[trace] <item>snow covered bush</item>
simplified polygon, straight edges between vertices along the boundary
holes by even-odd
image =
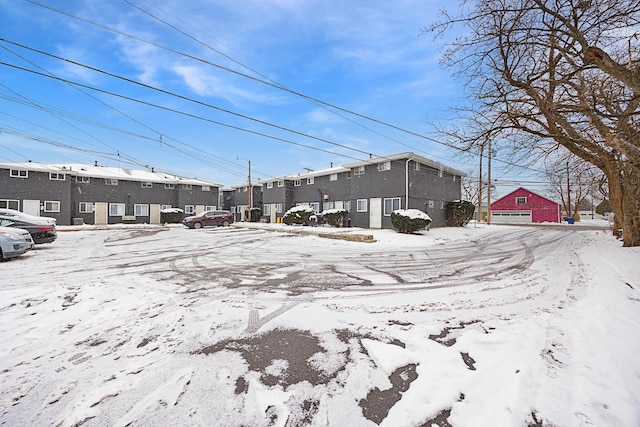
[[[179,223],[183,220],[184,212],[181,208],[169,208],[167,209],[163,209],[160,211],[161,217],[161,224],[170,223]]]
[[[400,209],[391,213],[391,220],[394,227],[401,233],[413,233],[428,226],[432,220],[426,213],[416,209],[410,209],[404,210]]]
[[[465,226],[473,217],[475,210],[475,205],[468,201],[455,200],[448,203],[446,207],[446,222],[448,226],[459,227]]]
[[[310,221],[309,216],[315,215],[315,211],[311,207],[305,206],[297,206],[290,209],[284,214],[282,218],[282,222],[288,225],[295,224],[299,224],[308,225]]]
[[[345,209],[330,209],[322,212],[322,214],[328,224],[334,227],[341,227],[345,226],[348,213]]]

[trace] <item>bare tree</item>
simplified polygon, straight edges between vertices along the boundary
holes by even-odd
[[[443,15],[443,21],[424,31],[443,32],[458,24],[465,25],[465,34],[450,44],[443,61],[467,79],[467,90],[474,97],[465,117],[472,123],[448,134],[464,147],[485,143],[488,137],[518,156],[550,153],[561,145],[574,155],[600,169],[607,178],[609,196],[616,219],[616,228],[624,228],[624,246],[640,246],[640,140],[639,136],[640,70],[638,58],[638,38],[635,32],[640,22],[640,1],[634,0],[479,0],[474,3],[463,1],[460,16]]]
[[[579,207],[585,203],[593,200],[598,188],[601,188],[606,180],[603,173],[593,165],[575,156],[565,152],[563,155],[550,155],[545,161],[546,175],[552,192],[560,198],[563,207],[563,211],[569,216],[573,217],[579,220]]]

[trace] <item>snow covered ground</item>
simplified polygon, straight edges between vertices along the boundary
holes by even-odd
[[[60,227],[59,239],[0,266],[0,426],[431,426],[640,426],[640,248],[625,248],[606,231],[577,226],[555,227],[486,226],[436,229],[416,235],[402,235],[389,230],[341,230],[375,235],[376,243],[363,243],[268,231],[266,225],[190,230],[180,226]]]

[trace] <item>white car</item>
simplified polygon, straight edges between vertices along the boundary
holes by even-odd
[[[0,230],[0,260],[5,260],[16,257],[31,249],[32,244],[28,242],[20,234],[15,231],[18,229],[9,229],[10,231],[3,229]]]
[[[55,227],[57,221],[55,218],[49,217],[38,216],[27,214],[23,212],[16,210],[4,208],[0,208],[0,218],[14,221],[19,220],[30,223],[35,224],[49,225]]]

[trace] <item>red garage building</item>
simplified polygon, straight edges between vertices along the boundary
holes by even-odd
[[[496,224],[503,223],[540,223],[544,222],[561,223],[561,205],[524,188],[520,188],[491,204],[491,222]]]

